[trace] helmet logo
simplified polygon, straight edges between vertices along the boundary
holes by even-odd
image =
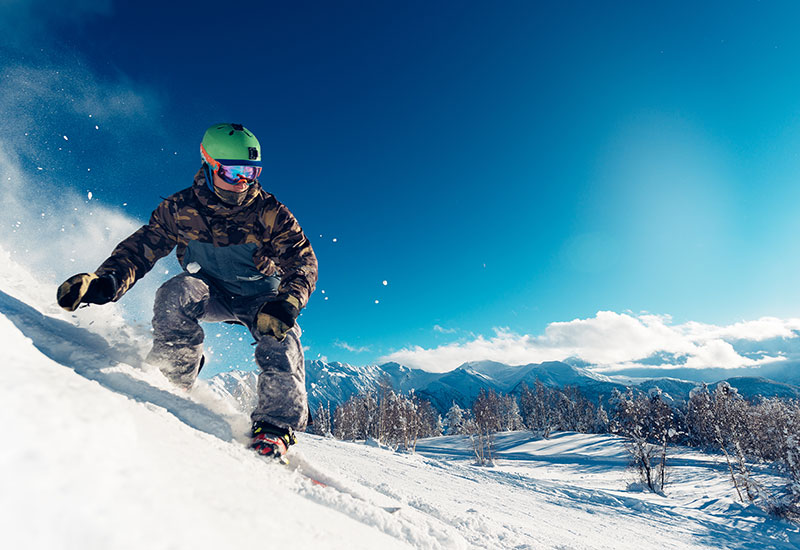
[[[249,159],[250,160],[258,160],[258,149],[255,147],[248,147]]]

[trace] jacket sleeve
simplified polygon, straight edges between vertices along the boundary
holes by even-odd
[[[174,216],[170,209],[170,200],[165,200],[153,212],[148,223],[118,244],[110,257],[103,262],[96,272],[99,276],[110,274],[116,278],[117,288],[113,301],[117,301],[140,279],[152,268],[159,259],[169,254],[178,242]]]
[[[268,212],[265,217],[266,225],[270,230],[269,235],[269,242],[264,244],[270,249],[270,256],[277,266],[281,277],[281,282],[278,290],[279,294],[294,296],[299,301],[301,309],[306,306],[310,296],[315,288],[318,276],[318,261],[310,243],[294,216],[284,205],[279,204],[276,211]]]

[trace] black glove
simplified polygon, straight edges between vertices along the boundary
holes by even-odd
[[[290,329],[295,326],[295,321],[299,313],[299,300],[291,295],[268,302],[266,302],[259,310],[256,317],[256,324],[258,332],[262,335],[275,337],[279,342],[283,340]]]
[[[98,276],[94,273],[84,273],[73,276],[59,286],[57,293],[57,301],[60,307],[68,311],[75,311],[80,303],[105,304],[113,299],[117,290],[117,283],[113,275]]]

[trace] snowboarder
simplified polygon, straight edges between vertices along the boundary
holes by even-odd
[[[153,325],[153,346],[145,361],[157,366],[172,383],[189,390],[205,362],[201,346],[205,335],[198,321],[238,323],[247,326],[257,343],[254,356],[259,367],[258,402],[252,414],[252,447],[262,455],[280,458],[295,441],[294,430],[304,430],[308,417],[303,350],[300,341],[301,331],[295,320],[316,286],[318,263],[310,243],[290,211],[260,186],[261,148],[255,136],[240,124],[220,123],[207,129],[200,146],[202,165],[191,186],[168,197],[154,210],[148,223],[120,243],[95,272],[74,275],[58,287],[57,304],[71,312],[81,304],[103,304],[118,300],[161,259],[177,247],[177,258],[185,271],[163,283],[155,295]]]

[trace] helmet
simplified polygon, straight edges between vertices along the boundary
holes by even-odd
[[[209,162],[209,157],[218,164],[229,165],[240,165],[261,166],[261,147],[255,136],[241,124],[229,123],[220,123],[207,128],[201,143],[201,157],[204,162]]]
[[[225,182],[220,181],[218,185],[214,183],[214,174],[219,173],[223,178],[227,170],[223,167],[241,167],[233,170],[237,173],[247,171],[242,167],[253,167],[248,169],[251,173],[249,183],[252,183],[261,171],[261,150],[259,142],[254,135],[240,124],[230,123],[220,123],[209,127],[205,133],[200,148],[201,158],[204,164],[207,185],[224,203],[235,206],[243,204],[247,194],[247,184],[236,185],[236,179]]]

